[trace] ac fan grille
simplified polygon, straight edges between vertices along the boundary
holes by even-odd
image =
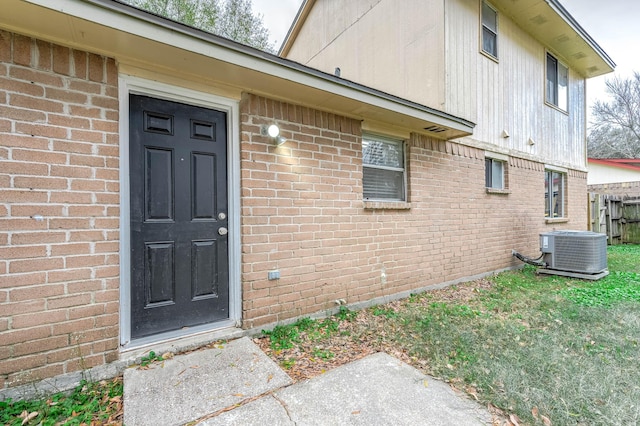
[[[554,242],[554,247],[549,268],[561,270],[585,273],[598,273],[607,269],[607,255],[606,236],[588,232],[583,233],[569,233],[557,234],[553,236]]]

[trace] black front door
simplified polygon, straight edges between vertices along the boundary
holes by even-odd
[[[209,109],[137,95],[130,95],[131,285],[131,338],[137,338],[212,322],[229,318],[228,247],[227,235],[228,218],[226,149],[227,145],[226,113]]]

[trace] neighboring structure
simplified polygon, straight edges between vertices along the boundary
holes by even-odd
[[[403,44],[407,60],[421,55],[413,76],[398,68],[402,87],[380,85],[395,75],[355,62],[373,78],[361,78],[343,61],[343,76],[378,87],[373,88],[282,59],[109,0],[4,0],[0,28],[0,398],[37,389],[31,382],[56,377],[51,386],[64,387],[59,377],[74,380],[88,368],[93,379],[113,374],[149,349],[191,347],[311,314],[324,315],[340,305],[363,306],[517,266],[510,250],[536,253],[539,233],[561,227],[585,229],[587,220],[584,198],[586,192],[584,78],[610,71],[613,63],[555,2],[540,2],[533,17],[506,1],[490,8],[497,13],[497,27],[488,15],[491,35],[480,49],[480,1],[433,2],[433,10],[414,9],[405,31],[394,32],[394,40],[416,36],[414,44]],[[544,71],[552,66],[556,57],[557,85],[544,98]],[[370,10],[395,2],[389,24],[408,18],[396,2],[381,1]],[[344,19],[360,15],[364,3],[347,1]],[[381,50],[376,57],[389,64],[396,58]],[[562,28],[561,36],[544,27],[544,21]],[[271,124],[279,126],[280,136],[267,135]],[[304,4],[311,20],[316,7]],[[315,3],[327,10],[334,1]],[[517,24],[505,16],[522,16]],[[329,39],[341,39],[328,28]],[[361,49],[370,49],[363,36]],[[451,32],[460,29],[459,41]]]
[[[600,159],[588,158],[588,168],[587,183],[589,192],[594,192],[604,194],[634,197],[640,197],[640,159]]]

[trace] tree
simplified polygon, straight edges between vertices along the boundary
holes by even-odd
[[[588,138],[588,156],[595,158],[640,158],[640,73],[635,71],[633,77],[626,79],[622,79],[618,77],[606,81],[606,89],[613,99],[609,102],[597,101],[592,108],[592,114],[594,118]]]
[[[131,5],[168,18],[238,42],[255,48],[273,53],[275,52],[275,46],[269,42],[269,30],[264,26],[262,15],[254,15],[252,11],[252,0],[123,0]]]

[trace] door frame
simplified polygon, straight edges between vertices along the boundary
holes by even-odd
[[[239,102],[235,100],[124,74],[119,74],[119,120],[120,200],[120,350],[130,350],[149,344],[231,327],[240,327],[242,318],[240,228],[240,173]],[[138,94],[171,101],[223,111],[227,113],[227,155],[228,221],[229,235],[228,239],[229,259],[229,319],[193,327],[186,330],[177,330],[138,339],[131,340],[131,310],[130,207],[129,109],[129,94]]]

